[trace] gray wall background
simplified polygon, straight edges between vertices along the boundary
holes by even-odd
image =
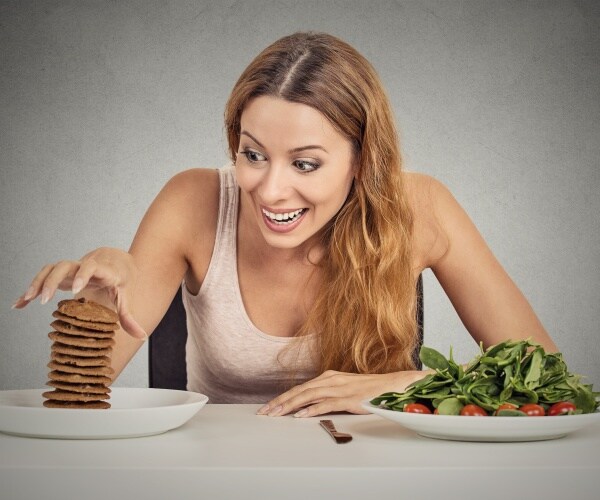
[[[227,160],[221,113],[228,95],[240,72],[261,49],[281,36],[299,30],[323,30],[344,38],[371,60],[386,85],[398,121],[407,169],[431,174],[447,184],[472,217],[507,270],[527,296],[565,356],[572,371],[584,374],[600,388],[600,286],[599,153],[600,107],[600,9],[595,1],[231,1],[0,1],[0,231],[0,389],[36,388],[45,385],[50,342],[46,336],[56,300],[42,307],[38,302],[20,312],[9,308],[43,264],[63,258],[77,258],[98,245],[127,248],[145,210],[164,183],[178,171],[196,166],[219,167]],[[478,351],[431,273],[426,273],[426,343],[447,354],[451,344],[459,361],[467,361]],[[146,348],[142,349],[116,383],[121,386],[147,386]]]

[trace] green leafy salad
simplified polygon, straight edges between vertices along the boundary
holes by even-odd
[[[598,400],[600,393],[592,391],[592,384],[582,384],[580,375],[569,373],[560,353],[547,354],[541,346],[528,340],[515,341],[509,340],[490,347],[486,350],[480,345],[480,353],[465,368],[453,360],[451,348],[448,359],[434,349],[423,346],[420,351],[420,359],[424,365],[436,371],[409,385],[403,393],[389,392],[371,400],[372,405],[392,410],[416,413],[432,413],[444,415],[489,416],[540,416],[569,415],[595,412],[600,404]]]

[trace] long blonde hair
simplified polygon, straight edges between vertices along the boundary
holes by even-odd
[[[279,39],[259,54],[244,71],[236,83],[226,106],[225,123],[231,160],[235,159],[240,140],[240,121],[243,110],[252,98],[267,95],[310,106],[320,111],[353,146],[357,168],[355,181],[345,204],[329,225],[323,236],[324,256],[318,263],[323,278],[314,304],[298,336],[317,332],[318,368],[320,372],[330,369],[356,373],[382,373],[415,368],[414,351],[417,342],[415,281],[412,271],[411,247],[413,218],[403,186],[397,133],[388,99],[377,75],[370,63],[348,44],[331,35],[310,32],[295,34]]]

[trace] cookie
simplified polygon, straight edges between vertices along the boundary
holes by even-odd
[[[110,366],[111,360],[108,356],[92,357],[83,357],[61,354],[56,352],[52,352],[51,356],[51,360],[62,364],[78,366],[85,367],[103,366],[107,367]]]
[[[70,346],[56,341],[51,344],[51,351],[54,352],[76,356],[81,357],[86,357],[109,356],[112,354],[112,347],[102,348],[88,348],[84,347]]]
[[[85,337],[81,337],[58,332],[51,332],[47,335],[51,340],[71,346],[94,348],[92,349],[111,347],[116,343],[113,339],[98,339]]]
[[[67,373],[72,373],[84,375],[103,376],[107,376],[113,374],[114,370],[109,366],[104,366],[96,367],[98,366],[86,367],[69,365],[52,361],[46,365],[52,370],[61,371]]]
[[[106,400],[110,398],[110,391],[111,376],[115,373],[111,365],[111,358],[106,355],[112,353],[115,332],[119,327],[117,314],[104,306],[84,299],[59,301],[57,309],[51,315],[57,319],[50,324],[55,330],[47,335],[53,342],[51,348],[51,359],[47,366],[50,370],[47,385],[53,389],[43,393],[45,408],[77,408],[108,409],[111,405]]]
[[[81,320],[77,318],[71,317],[63,314],[58,311],[53,311],[52,316],[72,325],[78,326],[86,329],[99,331],[112,332],[116,331],[119,327],[118,323],[109,323],[89,321]]]
[[[107,394],[79,393],[55,389],[55,390],[42,393],[42,396],[47,399],[58,401],[74,401],[81,402],[96,401],[100,401],[111,397]]]
[[[102,384],[82,384],[63,382],[58,381],[54,380],[49,380],[45,385],[66,391],[75,392],[97,394],[107,394],[111,392],[111,389]]]
[[[77,336],[99,338],[110,338],[115,335],[113,331],[105,331],[91,330],[87,329],[65,322],[61,320],[54,320],[51,324],[55,331],[56,331]]]
[[[118,320],[118,316],[116,312],[102,305],[84,298],[79,299],[63,300],[58,302],[57,310],[64,315],[81,320],[90,322],[109,323],[116,323]]]
[[[111,382],[111,378],[106,376],[100,375],[86,375],[75,373],[71,373],[55,370],[49,372],[48,377],[53,380],[64,382],[75,383],[81,383],[98,384],[109,385]]]
[[[66,401],[49,400],[45,400],[43,403],[44,406],[48,408],[80,409],[108,409],[111,407],[110,403],[103,401],[80,402]]]

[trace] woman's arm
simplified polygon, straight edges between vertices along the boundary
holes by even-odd
[[[557,348],[526,299],[499,263],[468,216],[446,187],[438,181],[427,177],[432,216],[441,234],[438,240],[444,242],[443,250],[431,255],[428,263],[456,310],[463,323],[476,342],[483,342],[485,347],[507,339],[524,339],[530,337],[550,352],[556,352]]]
[[[186,173],[176,175],[166,184],[148,209],[141,222],[129,250],[135,269],[135,279],[130,282],[128,291],[130,296],[130,313],[145,331],[151,333],[161,320],[178,288],[187,269],[187,238],[188,226],[182,218],[185,212],[182,202],[185,198],[186,188],[185,183]],[[113,349],[111,365],[115,372],[115,380],[143,343],[134,338],[121,328],[115,335],[116,344]],[[86,297],[109,305],[110,298],[101,292],[83,291]]]
[[[416,275],[429,266],[436,275],[469,332],[476,341],[488,346],[509,339],[522,339],[530,337],[551,353],[558,350],[525,298],[498,262],[468,216],[451,194],[442,184],[430,177],[418,174],[406,174],[408,194],[415,213],[414,244],[414,270]],[[426,372],[408,371],[385,374],[361,375],[328,371],[316,378],[295,387],[270,401],[259,410],[259,414],[274,416],[295,413],[303,418],[334,411],[348,411],[354,413],[365,413],[359,402],[385,392],[405,390],[408,384],[423,377]]]
[[[34,279],[29,291],[16,302],[15,307],[22,308],[38,296],[42,295],[42,304],[53,297],[57,289],[79,291],[78,296],[83,296],[117,310],[122,327],[116,332],[111,364],[115,372],[113,379],[117,377],[142,344],[145,332],[152,332],[162,318],[190,266],[189,261],[193,260],[196,268],[195,279],[201,279],[197,268],[202,268],[203,257],[211,255],[218,202],[218,180],[216,171],[197,169],[179,173],[167,183],[148,209],[140,225],[128,253],[118,249],[102,248],[93,251],[77,261],[62,261],[45,267]]]

